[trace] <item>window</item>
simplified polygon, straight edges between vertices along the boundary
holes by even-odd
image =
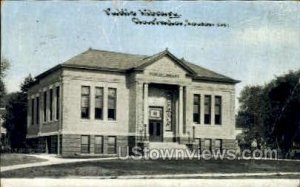
[[[195,138],[195,143],[198,147],[198,152],[201,153],[201,139],[199,138]]]
[[[109,154],[115,154],[116,152],[116,137],[110,136],[108,138],[108,151],[107,149],[108,153]]]
[[[49,108],[50,116],[50,121],[54,120],[53,119],[53,103],[52,105],[53,101],[53,89],[51,89],[49,90],[50,94]]]
[[[115,88],[108,88],[108,120],[116,120],[116,98],[117,100],[116,90]]]
[[[56,87],[56,120],[60,119],[59,118],[60,112],[60,87],[58,87],[60,86]]]
[[[90,136],[86,135],[82,135],[81,138],[81,153],[89,153],[90,151],[90,145],[89,147],[90,140]]]
[[[206,124],[210,124],[211,122],[211,96],[207,95],[205,97],[205,108],[204,123]]]
[[[221,115],[222,111],[221,113],[222,107],[222,100],[221,96],[215,96],[215,124],[220,125],[221,125],[222,117],[221,118],[222,114]]]
[[[33,98],[32,100],[31,98],[31,124],[34,125],[34,110],[35,106],[34,103],[35,103]]]
[[[87,119],[89,118],[90,108],[90,87],[88,86],[82,86],[81,89],[81,118],[85,118]]]
[[[39,97],[37,97],[36,100],[36,123],[39,124],[40,112],[40,105],[39,107],[40,103],[39,105],[40,100],[39,102]]]
[[[103,88],[99,87],[96,87],[95,90],[95,119],[103,119]]]
[[[211,139],[205,139],[204,143],[205,149],[206,150],[207,150],[211,151],[212,149],[212,144]]]
[[[95,145],[94,150],[95,148],[95,154],[102,154],[103,152],[103,137],[101,136],[95,136]]]
[[[196,94],[194,96],[193,112],[193,122],[196,123],[200,124],[200,95]]]
[[[216,139],[215,142],[215,149],[221,151],[222,151],[222,140],[220,139]]]
[[[44,100],[43,104],[44,112],[43,110],[44,116],[44,122],[48,121],[47,120],[47,93],[45,90],[43,97],[43,101]]]

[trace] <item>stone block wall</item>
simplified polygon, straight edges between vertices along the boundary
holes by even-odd
[[[63,134],[62,137],[62,157],[70,157],[91,156],[112,155],[118,154],[120,150],[119,146],[123,152],[124,151],[126,147],[127,148],[129,140],[130,139],[126,136],[118,136],[110,135],[114,137],[116,137],[116,152],[114,153],[109,152],[108,145],[108,137],[111,137],[110,136],[104,135],[97,135],[98,136],[102,136],[103,138],[103,152],[104,153],[100,154],[95,153],[95,137],[96,135],[89,135],[90,139],[89,144],[89,153],[81,153],[81,135],[77,134]],[[81,134],[84,135],[86,134]]]
[[[221,139],[222,141],[222,150],[236,150],[236,144],[235,139]],[[201,152],[205,150],[206,149],[205,146],[205,139],[203,139],[205,138],[201,139],[200,146],[198,143],[194,142],[193,143],[193,149],[200,149],[199,151]],[[216,148],[215,143],[216,139],[210,139],[211,141],[211,150],[215,150]]]

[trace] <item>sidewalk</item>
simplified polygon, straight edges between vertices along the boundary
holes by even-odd
[[[259,177],[272,177],[285,176],[289,176],[293,175],[298,176],[300,175],[300,172],[271,172],[267,173],[208,173],[188,174],[170,174],[150,175],[132,175],[112,176],[75,176],[70,176],[66,178],[70,178],[89,179],[188,179],[207,178],[225,178],[230,177],[228,178],[241,177],[254,177],[252,178]]]
[[[32,163],[22,164],[7,166],[1,166],[1,172],[12,170],[20,169],[24,168],[35,167],[46,166],[60,164],[68,163],[85,162],[95,161],[106,160],[110,160],[117,159],[117,157],[99,158],[78,158],[80,159],[72,158],[60,158],[55,155],[43,154],[30,154],[30,156],[32,156],[43,159],[48,160],[43,162],[38,162]]]
[[[66,186],[79,187],[83,186],[88,187],[92,187],[99,186],[103,187],[108,186],[108,187],[121,186],[125,187],[129,186],[133,187],[148,186],[161,186],[166,187],[170,186],[175,187],[207,186],[222,187],[232,187],[237,186],[248,187],[252,186],[259,187],[280,187],[284,186],[293,187],[299,187],[299,180],[295,179],[239,179],[190,179],[186,180],[178,179],[159,179],[137,180],[118,179],[110,180],[86,179],[43,179],[36,179],[1,179],[3,186],[8,187],[15,187],[19,186],[24,187],[30,186],[31,187],[64,187]]]

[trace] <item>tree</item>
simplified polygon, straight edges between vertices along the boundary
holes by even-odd
[[[0,75],[1,78],[5,77],[6,74],[5,74],[8,69],[9,69],[10,65],[9,61],[5,58],[3,57],[1,57],[0,73]]]
[[[2,57],[1,56],[0,72],[0,107],[4,107],[4,98],[6,94],[6,90],[4,82],[4,78],[8,69],[9,69],[10,65],[9,61],[6,58]]]
[[[270,145],[275,138],[276,145],[281,149],[284,154],[287,154],[292,147],[294,143],[300,143],[300,100],[300,70],[293,72],[289,72],[288,74],[278,77],[267,85],[266,84],[265,90],[269,97],[271,102],[269,103],[270,107],[270,115],[265,120],[265,124],[268,131],[266,132],[268,136],[272,136],[274,138],[267,140]]]
[[[22,92],[27,94],[27,93],[29,89],[32,85],[34,83],[34,79],[32,77],[30,73],[24,80],[22,84],[21,85],[21,90]]]
[[[264,106],[263,93],[263,87],[261,86],[247,86],[242,90],[241,95],[239,99],[240,105],[240,109],[238,113],[236,122],[238,127],[242,127],[245,131],[245,135],[243,136],[245,145],[242,145],[246,148],[250,148],[253,141],[257,142],[257,147],[260,148],[263,142],[263,134],[262,130],[263,122],[263,118],[264,108],[261,106]]]
[[[0,108],[4,107],[4,102],[5,104],[4,99],[6,94],[6,90],[3,79],[1,77],[0,79]]]
[[[24,82],[21,85],[21,91],[15,93],[9,94],[8,100],[6,106],[6,113],[4,116],[4,126],[7,130],[9,141],[12,149],[24,148],[25,144],[26,135],[27,127],[27,92],[30,85],[35,81],[33,79],[30,74],[29,76],[25,78]]]
[[[259,148],[265,145],[270,148],[280,148],[284,155],[288,154],[294,143],[300,143],[300,87],[299,83],[300,75],[300,70],[298,70],[276,78],[269,83],[263,86],[249,86],[244,88],[239,99],[240,107],[237,117],[237,126],[241,126],[245,129],[244,136],[243,134],[245,144],[249,147],[253,141],[256,141]]]

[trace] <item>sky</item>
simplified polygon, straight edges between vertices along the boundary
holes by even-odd
[[[63,62],[78,54],[83,52],[90,48],[136,54],[152,55],[168,48],[170,52],[179,58],[184,58],[189,61],[201,66],[241,81],[236,87],[238,97],[241,90],[247,85],[263,85],[274,78],[290,71],[300,69],[300,3],[291,1],[285,2],[243,2],[233,1],[229,2],[219,1],[208,2],[204,1],[200,2],[191,1],[185,2],[176,1],[171,2],[165,1],[161,2],[145,1],[124,2],[116,1],[111,2],[85,1],[46,1],[41,2],[35,1],[24,2],[14,1],[2,2],[1,9],[1,36],[2,40],[1,51],[1,56],[6,58],[12,63],[5,80],[8,92],[18,91],[21,83],[28,74],[35,76],[58,64]],[[134,24],[129,16],[107,16],[103,10],[108,8],[114,9],[125,9],[138,12],[139,9],[149,9],[153,11],[176,12],[182,16],[178,20],[188,20],[197,22],[226,23],[229,27],[181,27],[138,25]],[[139,16],[140,20],[152,20],[152,18]],[[157,18],[161,20],[167,20],[167,18]]]

